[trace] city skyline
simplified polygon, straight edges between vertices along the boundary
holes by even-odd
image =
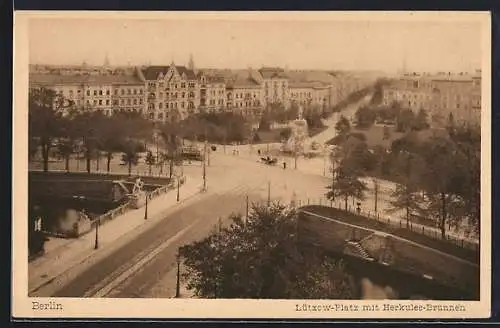
[[[247,15],[238,20],[234,19],[235,15],[215,18],[208,14],[193,13],[185,18],[169,15],[164,18],[144,19],[132,19],[115,17],[66,19],[41,17],[30,20],[30,64],[46,64],[75,65],[85,62],[90,65],[102,65],[107,57],[112,66],[167,65],[173,61],[181,66],[187,63],[192,54],[197,67],[238,69],[250,67],[273,66],[287,67],[295,69],[352,70],[378,70],[394,72],[404,69],[412,71],[472,71],[481,67],[481,23],[469,19],[433,21],[413,20],[363,20],[293,20],[282,14],[283,19],[270,20],[265,14]]]

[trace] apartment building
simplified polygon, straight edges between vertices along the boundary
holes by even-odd
[[[109,115],[116,111],[131,111],[142,112],[143,107],[144,85],[137,75],[69,75],[47,74],[30,74],[29,79],[30,88],[36,88],[43,87],[53,89],[73,106],[96,110],[100,110]]]
[[[330,91],[330,87],[320,82],[290,82],[289,86],[290,90],[289,92],[290,96],[290,103],[294,103],[301,106],[313,106],[323,108],[329,106],[330,102],[329,95]]]
[[[374,81],[363,80],[351,74],[329,72],[318,70],[287,70],[275,67],[263,67],[257,70],[249,68],[245,70],[213,69],[194,70],[194,62],[191,56],[188,67],[177,65],[157,66],[110,68],[108,60],[103,67],[62,67],[64,72],[48,70],[41,66],[34,66],[30,75],[30,85],[51,87],[61,94],[76,106],[84,106],[102,110],[108,114],[121,110],[142,112],[145,117],[157,121],[181,120],[201,110],[211,112],[236,111],[246,115],[257,115],[270,104],[280,103],[287,108],[294,102],[302,105],[327,106],[334,106],[345,98],[350,93],[367,86]],[[473,99],[480,104],[480,94]],[[401,92],[396,92],[394,96],[397,100]],[[445,87],[440,86],[444,93]]]
[[[289,105],[289,95],[288,78],[283,69],[279,68],[268,67],[264,67],[259,70],[261,77],[261,84],[263,88],[264,96],[263,94],[265,104],[276,103],[281,103],[286,109]]]
[[[208,112],[218,112],[222,111],[226,109],[226,85],[225,81],[223,77],[219,76],[210,75],[203,71],[199,71],[197,77],[199,82],[200,88],[200,93],[199,97],[200,101],[199,106],[199,110],[205,110]]]
[[[228,81],[226,86],[227,90],[227,108],[230,110],[235,111],[244,115],[253,115],[257,116],[261,114],[264,106],[263,90],[261,84],[253,77],[254,73],[249,71],[248,74],[238,74]]]
[[[465,73],[455,74],[448,73],[430,74],[419,74],[414,73],[401,76],[393,83],[384,89],[383,104],[388,106],[397,101],[402,107],[411,109],[416,111],[422,108],[430,112],[431,115],[438,114],[444,116],[448,116],[452,112],[455,119],[463,121],[474,121],[479,122],[480,118],[481,104],[480,96],[481,92],[481,78],[479,72],[473,75]]]
[[[147,106],[145,110],[146,116],[151,119],[160,121],[173,120],[181,120],[196,112],[200,105],[200,88],[195,71],[184,66],[177,66],[172,62],[170,66],[152,66],[141,69],[141,75],[146,84],[147,92]]]

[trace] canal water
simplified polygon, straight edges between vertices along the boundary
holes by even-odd
[[[68,210],[85,211],[85,212],[91,220],[121,205],[121,202],[114,202],[107,200],[82,198],[69,196],[62,197],[50,195],[52,196],[40,196],[29,200],[29,205],[31,209],[34,205],[38,206],[40,215],[43,219],[43,229],[47,231],[51,231],[53,227],[57,226],[59,219],[66,214]]]

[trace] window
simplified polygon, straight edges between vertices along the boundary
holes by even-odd
[[[139,100],[139,104],[142,105],[143,103],[143,101],[141,97]]]
[[[163,118],[163,113],[159,113],[158,115],[158,119],[162,120]]]
[[[108,95],[110,95],[110,90],[106,90],[106,95],[110,96]]]
[[[134,105],[137,105],[137,99],[134,99],[133,102]]]
[[[130,95],[131,95],[131,89],[127,89],[127,94]]]
[[[113,104],[116,105],[118,105],[118,100],[114,100]]]
[[[182,92],[182,98],[185,98],[185,92]]]
[[[165,106],[167,110],[169,107],[169,103],[166,103]]]
[[[101,90],[99,90],[99,95],[102,96],[103,95],[103,91]]]
[[[143,94],[143,90],[141,88],[139,91],[140,96],[141,95]]]
[[[127,99],[127,105],[131,105],[131,99]]]
[[[123,89],[121,89],[121,95],[124,95],[125,94],[125,90]]]
[[[185,83],[181,83],[181,88],[185,88],[186,86],[186,84]]]
[[[181,108],[184,108],[185,105],[184,102],[181,102]]]
[[[93,94],[95,95],[93,96],[97,96],[97,90],[94,90]]]
[[[99,100],[99,105],[102,105],[102,100]]]
[[[118,95],[118,89],[115,89],[114,91],[114,95]]]
[[[122,98],[120,101],[120,105],[124,105],[124,101]]]
[[[90,96],[91,94],[90,90],[87,90],[87,96]]]
[[[137,89],[133,89],[133,94],[136,95],[137,93]]]
[[[89,105],[90,105],[90,100],[87,100],[86,104]]]
[[[163,103],[159,103],[159,109],[163,109]]]
[[[94,100],[93,103],[94,106],[98,105],[97,104],[97,100]]]

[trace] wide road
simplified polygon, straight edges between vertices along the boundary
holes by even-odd
[[[321,132],[310,138],[310,142],[316,142],[320,144],[324,144],[328,141],[336,136],[335,126],[340,119],[341,115],[345,117],[352,123],[355,117],[355,114],[358,108],[364,105],[368,104],[372,97],[371,93],[358,101],[348,105],[347,107],[340,112],[333,113],[329,118],[323,122],[329,127],[327,129]]]

